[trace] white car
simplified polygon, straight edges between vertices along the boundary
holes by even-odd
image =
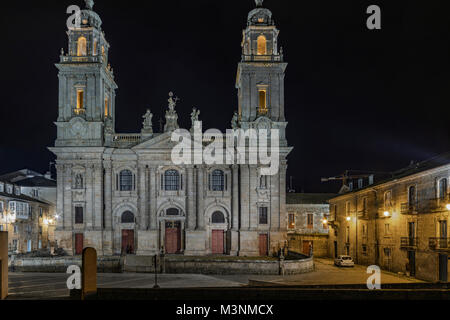
[[[340,255],[334,260],[334,264],[337,266],[342,267],[354,267],[354,262],[351,256],[345,255]]]

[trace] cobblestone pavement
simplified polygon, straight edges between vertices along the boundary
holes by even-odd
[[[369,275],[366,274],[366,267],[357,265],[353,268],[341,268],[335,267],[331,259],[315,259],[315,271],[307,274],[284,276],[232,275],[227,275],[167,274],[158,275],[158,283],[161,288],[212,287],[235,287],[247,285],[249,280],[256,280],[289,285],[308,285],[315,284],[319,285],[340,284],[365,284]],[[69,292],[65,284],[69,275],[62,273],[9,273],[9,299],[63,299],[69,297]],[[151,288],[154,284],[154,274],[143,274],[125,273],[123,274],[98,274],[98,286],[108,288]],[[421,281],[392,273],[382,271],[381,283],[412,283]]]

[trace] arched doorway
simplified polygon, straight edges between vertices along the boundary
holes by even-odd
[[[134,254],[135,252],[135,244],[134,229],[133,229],[127,228],[129,229],[122,229],[122,254]],[[122,214],[121,219],[121,223],[127,225],[134,224],[135,222],[135,218],[134,214],[130,211],[126,211]]]
[[[165,250],[167,254],[177,254],[181,253],[181,222],[179,221],[166,221],[165,224]]]

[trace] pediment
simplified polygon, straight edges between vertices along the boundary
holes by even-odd
[[[171,132],[167,132],[153,137],[148,140],[145,141],[140,143],[132,148],[132,150],[138,150],[159,149],[171,149],[179,143],[175,142],[171,142]]]

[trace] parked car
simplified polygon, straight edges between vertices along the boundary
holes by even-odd
[[[351,256],[345,255],[340,255],[334,260],[334,264],[339,267],[354,267],[354,262]]]

